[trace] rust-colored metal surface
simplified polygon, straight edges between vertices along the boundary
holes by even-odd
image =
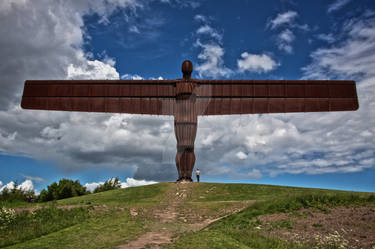
[[[159,115],[173,115],[175,132],[177,143],[176,165],[180,180],[192,181],[192,172],[195,163],[194,144],[197,131],[197,115],[220,115],[270,113],[305,112],[346,111],[351,111],[359,109],[355,81],[301,80],[203,80],[190,78],[194,67],[190,61],[184,61],[182,65],[183,78],[174,80],[34,80],[25,82],[21,106],[25,109],[121,113]]]
[[[98,112],[124,113],[137,114],[166,115],[173,115],[175,102],[175,89],[176,81],[160,80],[95,80],[58,80],[50,81],[26,81],[21,106],[26,109],[35,109],[69,111]]]

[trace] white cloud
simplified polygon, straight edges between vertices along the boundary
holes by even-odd
[[[207,22],[207,18],[205,16],[197,14],[197,15],[194,16],[194,20],[197,21],[203,22]]]
[[[34,181],[37,182],[43,182],[44,180],[43,178],[34,176],[30,176],[22,174],[20,175],[28,180]]]
[[[285,30],[279,34],[279,39],[284,42],[290,43],[290,42],[294,41],[295,37],[295,35],[290,31],[292,30],[287,29]]]
[[[274,29],[283,25],[290,24],[292,24],[297,16],[298,16],[298,13],[294,11],[286,11],[288,12],[280,13],[275,17],[276,18],[270,20],[268,24],[271,28],[272,29]]]
[[[34,186],[31,180],[26,180],[23,182],[18,186],[17,187],[18,189],[26,191],[32,191],[34,190]]]
[[[0,188],[0,192],[2,192],[5,188],[9,190],[11,190],[15,188],[15,182],[12,181],[8,183],[7,184]]]
[[[313,63],[303,68],[306,78],[326,78],[330,76],[336,76],[340,75],[344,78],[362,75],[369,76],[375,75],[373,68],[375,68],[375,57],[373,56],[375,49],[375,18],[371,18],[366,20],[351,20],[344,25],[344,31],[348,37],[344,42],[337,46],[330,48],[322,48],[318,49],[311,54],[311,56]]]
[[[333,43],[335,40],[334,36],[332,35],[334,34],[329,33],[331,34],[318,34],[316,37],[320,40],[325,41],[329,43]]]
[[[141,80],[145,79],[141,76],[136,74],[125,74],[121,76],[121,79],[128,80]]]
[[[291,45],[291,43],[295,40],[295,36],[293,32],[289,29],[285,29],[285,30],[281,32],[278,36],[277,45],[279,49],[280,50],[290,54],[291,53],[293,52],[293,48]]]
[[[159,129],[168,121],[173,127],[173,120],[163,117],[85,113],[53,112],[20,109],[19,105],[24,81],[28,79],[109,78],[120,78],[115,68],[115,60],[106,56],[102,61],[93,59],[82,50],[85,33],[83,15],[95,13],[109,21],[110,14],[118,8],[127,8],[129,12],[141,7],[141,1],[126,0],[102,1],[66,1],[62,4],[56,1],[36,0],[34,1],[17,1],[6,7],[2,6],[0,13],[1,24],[0,29],[0,56],[4,61],[0,66],[0,84],[2,88],[0,95],[0,151],[5,154],[30,157],[39,160],[49,160],[57,164],[66,171],[75,171],[90,167],[116,168],[134,172],[142,165],[156,165],[162,161],[160,154],[174,154],[175,142],[170,136],[170,132]]]
[[[161,80],[165,79],[161,76],[160,76],[156,78],[154,77],[150,77],[150,80]]]
[[[196,33],[201,35],[204,34],[208,35],[217,40],[220,41],[222,40],[222,35],[217,32],[218,31],[214,29],[210,26],[206,24],[202,26],[197,29]]]
[[[268,22],[267,26],[271,28],[272,29],[274,29],[282,27],[284,29],[278,34],[277,39],[277,45],[278,49],[287,53],[290,54],[293,52],[293,48],[291,44],[295,39],[296,38],[292,30],[293,29],[298,29],[304,31],[308,31],[309,29],[308,25],[306,24],[302,25],[298,24],[295,23],[295,19],[298,15],[298,13],[294,11],[286,11],[288,12],[281,13],[277,15],[277,17]]]
[[[284,43],[279,43],[278,45],[278,49],[287,53],[290,54],[293,52],[293,48],[290,44]]]
[[[3,184],[2,181],[0,181],[0,188]]]
[[[70,79],[119,79],[119,74],[113,66],[114,65],[104,63],[100,61],[96,60],[92,61],[88,60],[84,61],[85,63],[82,65],[76,65],[70,64],[68,67],[67,74],[68,72],[67,78]]]
[[[275,69],[278,65],[271,57],[265,54],[250,54],[247,52],[245,52],[241,54],[241,59],[237,59],[237,65],[240,72],[244,72],[246,71],[258,73],[264,73]]]
[[[17,189],[25,191],[34,191],[37,195],[38,193],[34,188],[34,186],[31,180],[25,180],[25,181],[18,185],[16,188]],[[0,188],[0,192],[2,192],[6,187],[9,190],[11,190],[15,188],[15,182],[12,181],[8,183],[7,184]],[[0,187],[2,185],[1,183]]]
[[[158,183],[154,181],[138,180],[133,178],[126,178],[126,182],[122,182],[121,184],[121,188],[126,188],[130,187],[141,186],[153,184],[154,184]]]
[[[207,18],[201,15],[197,15],[193,18],[204,23],[197,29],[196,33],[198,37],[196,41],[195,46],[203,50],[198,54],[198,58],[201,62],[195,67],[195,69],[200,77],[227,77],[233,73],[233,71],[225,66],[223,58],[225,51],[221,43],[223,38],[221,34],[215,29],[211,26],[207,24]],[[206,38],[204,42],[200,42],[202,38]]]
[[[134,26],[129,27],[129,30],[130,32],[139,34],[140,32],[138,28],[139,27],[132,25]]]
[[[103,185],[105,183],[103,182],[93,182],[91,183],[86,183],[84,186],[88,191],[93,192],[99,185]]]
[[[248,157],[244,152],[240,151],[236,153],[236,156],[240,159],[242,160],[247,158]]]
[[[121,182],[120,180],[121,188],[135,187],[137,186],[141,186],[153,184],[159,183],[155,181],[139,180],[132,178],[126,178],[126,180],[125,182]],[[87,183],[84,185],[87,189],[88,191],[93,192],[97,186],[104,184],[104,182],[93,182],[91,183]],[[112,180],[114,180],[114,178],[109,179]]]
[[[232,74],[232,70],[231,70],[225,66],[223,58],[224,54],[224,48],[217,44],[203,44],[198,41],[196,44],[204,50],[198,55],[198,59],[204,61],[196,66],[196,70],[200,77],[208,76],[211,77],[227,77]]]
[[[334,11],[336,11],[340,9],[346,5],[350,2],[352,1],[350,0],[336,0],[331,4],[329,6],[327,12],[330,13]]]
[[[0,49],[0,55],[4,60],[0,67],[0,84],[2,88],[0,100],[0,109],[4,110],[15,104],[19,104],[23,83],[27,79],[66,79],[69,74],[75,76],[80,73],[93,73],[95,77],[99,69],[107,70],[107,72],[99,76],[110,77],[117,73],[109,61],[100,62],[88,59],[82,50],[85,34],[83,16],[96,13],[103,21],[107,20],[112,13],[119,8],[127,8],[130,12],[143,7],[142,2],[137,0],[120,0],[78,1],[68,0],[63,2],[42,0],[28,1],[1,1],[0,16],[1,23],[0,32],[0,41],[3,49]]]
[[[5,10],[0,10],[0,41],[4,45],[0,52],[3,62],[0,66],[0,83],[2,88],[0,102],[0,152],[8,154],[23,155],[42,160],[49,160],[57,163],[66,170],[78,170],[91,167],[113,168],[139,172],[137,179],[159,179],[171,172],[176,173],[173,159],[175,155],[176,142],[172,131],[173,119],[166,117],[155,118],[148,116],[32,111],[20,110],[19,103],[23,83],[25,79],[67,78],[69,65],[73,64],[75,69],[83,67],[82,72],[90,71],[89,62],[94,60],[81,55],[84,32],[82,15],[91,11],[83,1],[68,2],[64,8],[55,2],[38,0],[32,3],[28,1],[20,2]],[[202,173],[212,176],[236,177],[240,176],[275,175],[285,173],[302,173],[315,174],[327,172],[351,172],[374,168],[375,146],[374,100],[375,64],[375,21],[371,20],[347,22],[344,31],[348,37],[346,41],[327,48],[321,48],[312,53],[312,64],[304,68],[304,78],[345,78],[356,79],[359,83],[360,109],[356,112],[330,113],[312,113],[199,117],[199,127],[196,142],[196,166],[200,168]],[[225,50],[215,38],[210,37],[212,41],[196,42],[200,52],[200,75],[228,77],[233,72],[225,66],[224,59]],[[246,58],[241,57],[244,71],[257,69],[263,71],[277,66],[246,65]],[[114,66],[114,62],[103,60],[101,66]],[[240,161],[236,153],[242,152],[248,156]],[[163,158],[173,158],[163,165]],[[11,32],[4,27],[12,27]],[[284,25],[293,31],[284,21]],[[145,178],[151,175],[155,178]]]

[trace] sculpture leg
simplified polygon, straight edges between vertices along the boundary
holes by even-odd
[[[197,125],[193,123],[177,123],[175,120],[175,132],[177,140],[177,152],[175,160],[176,160],[176,165],[178,172],[179,176],[178,180],[183,180],[192,181],[192,172],[194,167],[195,161],[194,147],[194,143],[196,135]]]
[[[179,176],[178,181],[183,180],[192,181],[192,172],[195,164],[194,143],[196,135],[197,129],[197,115],[195,109],[195,98],[187,97],[177,99],[176,104],[176,110],[174,123],[175,133],[177,141],[176,165],[178,172]]]
[[[192,148],[181,148],[177,150],[176,159],[176,165],[178,170],[179,176],[178,181],[184,180],[189,181],[193,181],[192,178],[192,173],[194,166],[195,162],[195,158],[194,149]]]

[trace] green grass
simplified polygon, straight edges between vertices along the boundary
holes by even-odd
[[[72,206],[77,205],[78,208],[74,208],[70,210],[62,209],[57,209],[56,207],[39,209],[33,213],[28,212],[24,212],[16,216],[16,220],[8,229],[0,231],[0,247],[8,245],[14,245],[6,248],[111,248],[123,243],[128,239],[132,238],[141,233],[145,232],[145,226],[153,222],[129,215],[129,207],[151,207],[159,203],[168,187],[168,184],[161,184],[115,190],[66,199],[47,203],[34,204],[34,205],[48,206],[52,205],[63,206],[67,205]],[[8,205],[8,207],[23,207],[26,205]]]
[[[168,187],[168,183],[162,183],[160,184],[148,185],[146,186],[129,188],[125,189],[119,189],[108,191],[92,194],[82,196],[59,200],[56,202],[60,205],[107,205],[116,206],[121,205],[154,203],[159,202],[162,198],[164,193]]]
[[[322,189],[300,188],[295,187],[279,186],[270,185],[248,184],[231,184],[209,183],[200,183],[194,185],[194,190],[191,197],[191,201],[223,201],[256,200],[268,200],[276,198],[286,198],[310,194],[323,194],[332,195],[340,193],[353,193],[357,195],[363,196],[367,196],[369,193],[360,193],[343,191]]]
[[[36,206],[39,204],[37,203],[30,203],[23,201],[18,200],[16,201],[0,201],[0,207],[12,208],[29,207]]]
[[[15,216],[13,222],[2,230],[0,234],[0,247],[2,247],[27,241],[62,229],[82,222],[90,217],[89,212],[87,208],[78,208],[67,210],[59,209],[53,206],[52,207],[40,209],[33,212],[23,212]]]
[[[293,213],[302,208],[311,208],[326,211],[328,207],[355,205],[375,205],[375,194],[327,190],[246,184],[230,184],[202,183],[189,185],[188,197],[179,204],[178,211],[183,212],[197,212],[205,217],[215,217],[223,215],[218,210],[229,210],[245,200],[258,200],[256,203],[235,214],[229,216],[211,224],[203,230],[194,232],[187,232],[188,226],[182,222],[170,223],[161,223],[153,217],[152,213],[155,208],[162,210],[167,207],[175,196],[176,183],[161,183],[146,186],[114,190],[56,201],[51,203],[34,204],[8,203],[8,207],[44,205],[71,206],[77,206],[71,210],[51,208],[46,208],[34,212],[38,214],[22,213],[17,216],[17,222],[12,223],[8,230],[0,230],[0,247],[19,248],[113,248],[135,238],[151,229],[158,230],[167,229],[179,237],[174,243],[164,247],[173,248],[194,248],[198,249],[211,248],[309,248],[309,245],[295,245],[277,238],[266,236],[253,228],[261,224],[257,217],[263,215],[282,212]],[[289,221],[285,220],[274,225],[286,228],[294,225]],[[138,216],[130,216],[130,208],[138,211]]]
[[[328,207],[359,205],[375,205],[375,195],[367,193],[360,193],[337,191],[329,191],[319,190],[314,193],[315,190],[310,190],[308,194],[301,193],[292,197],[282,198],[291,194],[279,193],[277,197],[272,193],[269,194],[274,198],[266,198],[266,201],[258,202],[238,213],[229,216],[209,225],[207,230],[183,235],[171,248],[191,248],[190,244],[199,249],[208,248],[262,248],[266,249],[271,248],[312,248],[308,245],[300,245],[294,244],[272,237],[266,237],[253,228],[259,224],[256,220],[257,216],[278,213],[289,213],[304,208],[312,208],[325,211]],[[292,224],[287,219],[277,224],[280,227],[291,228]],[[224,242],[227,241],[237,242],[228,247]],[[321,191],[326,192],[322,195]]]
[[[124,211],[111,209],[101,214],[97,214],[90,218],[84,221],[38,238],[21,243],[15,245],[7,248],[27,249],[32,248],[36,248],[40,249],[45,248],[93,248],[115,248],[117,245],[122,244],[128,239],[134,238],[139,234],[144,232],[144,221],[134,218],[130,216],[128,210]]]

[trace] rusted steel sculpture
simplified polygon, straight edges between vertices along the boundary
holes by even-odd
[[[99,112],[140,114],[163,115],[173,115],[175,132],[177,144],[176,164],[179,176],[178,180],[185,180],[192,181],[192,171],[195,163],[194,144],[197,131],[197,115],[215,115],[304,112],[349,111],[359,109],[355,81],[299,80],[203,80],[190,78],[194,67],[190,61],[184,61],[182,65],[183,79],[169,80],[40,80],[26,81],[23,94],[21,106],[26,109],[34,109],[68,111]]]

